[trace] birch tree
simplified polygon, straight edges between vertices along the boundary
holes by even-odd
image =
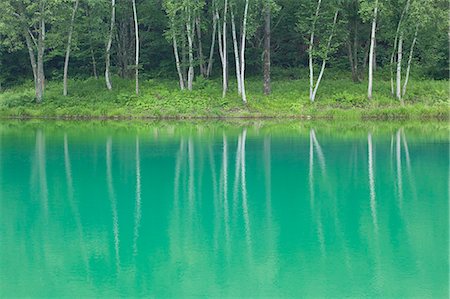
[[[64,65],[63,86],[63,95],[67,97],[67,89],[68,71],[70,54],[72,41],[72,37],[74,26],[75,17],[78,9],[79,4],[79,0],[75,0],[72,12],[69,29],[68,34],[68,38],[66,50],[65,61]]]
[[[109,36],[107,41],[106,52],[105,75],[105,79],[108,90],[112,90],[112,86],[110,76],[111,53],[111,49],[115,24],[115,16],[116,10],[115,12],[116,5],[115,0],[111,0],[111,18],[110,23]]]
[[[369,69],[367,91],[367,98],[372,101],[373,93],[373,74],[375,63],[375,51],[376,35],[378,15],[379,5],[380,5],[379,0],[375,0],[373,1],[369,0],[361,1],[360,12],[367,18],[371,18],[372,22],[372,28],[370,32],[370,39],[369,62]]]
[[[44,98],[45,85],[44,62],[44,57],[46,48],[47,18],[49,18],[54,7],[55,7],[61,2],[55,1],[48,4],[46,0],[32,1],[12,1],[8,0],[0,3],[2,10],[2,14],[3,23],[11,32],[5,32],[10,36],[15,34],[14,32],[18,33],[17,36],[21,34],[27,48],[34,80],[35,92],[35,98],[37,103],[41,103]]]
[[[139,35],[139,30],[137,13],[136,4],[136,0],[132,0],[133,12],[134,25],[135,35],[135,89],[136,95],[139,95],[139,52],[140,48]]]
[[[309,30],[305,31],[309,33],[308,48],[309,81],[309,98],[312,104],[315,100],[319,86],[323,77],[327,61],[336,47],[332,47],[332,41],[336,31],[336,27],[338,22],[339,10],[336,6],[327,4],[325,7],[322,3],[322,0],[318,0],[315,7],[316,8],[310,7],[309,11],[313,12],[312,16],[309,17],[310,23]],[[319,73],[317,79],[315,78],[314,71],[314,58],[315,56],[320,58],[322,61]],[[303,21],[305,20],[300,20],[298,24],[300,31],[304,30],[308,24]],[[329,19],[331,15],[330,12],[332,13],[331,23]],[[323,40],[327,41],[324,43],[321,41]]]

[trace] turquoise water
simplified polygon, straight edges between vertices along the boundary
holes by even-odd
[[[112,123],[0,122],[0,297],[88,297],[115,297],[119,296],[174,297],[202,296],[213,297],[384,297],[447,298],[449,294],[449,195],[449,150],[448,127],[444,124],[361,124],[248,122],[244,123]]]

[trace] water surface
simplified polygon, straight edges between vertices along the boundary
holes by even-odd
[[[447,298],[449,293],[448,222],[449,143],[447,124],[343,124],[300,122],[285,123],[263,122],[235,123],[120,123],[0,122],[0,297],[35,296],[107,297],[118,296],[182,297],[192,296],[225,297],[386,297]]]

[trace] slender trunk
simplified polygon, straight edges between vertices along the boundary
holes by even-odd
[[[137,19],[136,1],[132,0],[133,10],[134,23],[135,37],[135,75],[136,87],[135,85],[136,91],[136,95],[139,95],[139,52],[140,48],[139,37],[138,18]]]
[[[361,80],[359,75],[358,64],[358,24],[359,23],[355,22],[354,36],[353,49],[353,54],[354,66],[356,78],[355,77],[356,81],[354,82],[360,82]]]
[[[35,86],[35,90],[37,91],[37,68],[35,55],[32,42],[29,33],[29,31],[25,28],[23,33],[25,38],[27,47],[28,49],[30,61],[32,69]]]
[[[223,38],[222,45],[222,66],[223,74],[222,72],[223,78],[223,91],[222,96],[225,97],[228,88],[227,71],[227,45],[226,41],[227,33],[227,22],[228,4],[228,0],[225,0],[224,7],[223,21],[222,38]]]
[[[410,2],[410,0],[408,0],[402,12],[398,23],[394,40],[394,43],[391,56],[390,63],[390,69],[391,81],[390,79],[391,85],[391,93],[393,97],[394,95],[394,82],[393,67],[395,60],[395,56],[397,49],[397,43],[401,29],[401,24],[402,26],[403,19],[407,12],[409,8]]]
[[[347,43],[348,57],[352,74],[352,78],[353,82],[357,82],[357,76],[355,70],[354,60],[353,55],[353,50],[350,41],[347,41]]]
[[[240,63],[241,69],[240,73],[241,79],[241,85],[242,99],[245,105],[247,102],[245,87],[245,47],[246,39],[247,19],[249,3],[249,0],[246,0],[245,4],[243,22],[242,28],[242,32],[241,49],[240,47],[241,53]]]
[[[96,63],[92,41],[92,30],[90,13],[89,6],[87,6],[86,9],[86,15],[88,19],[88,24],[89,38],[89,42],[91,58],[93,70],[93,74],[95,79],[99,79],[98,78]]]
[[[312,25],[308,52],[309,58],[309,65],[310,85],[310,89],[309,87],[310,93],[310,102],[314,102],[313,94],[314,82],[313,56],[313,46],[314,42],[315,26],[318,18],[321,2],[321,0],[318,0],[316,9],[315,14]]]
[[[199,62],[200,72],[202,76],[206,77],[206,72],[205,63],[204,59],[202,42],[201,29],[201,23],[200,16],[197,16],[195,19],[195,24],[197,35],[198,44],[198,48]]]
[[[45,78],[44,71],[44,66],[43,64],[44,60],[45,38],[45,28],[44,11],[45,7],[43,2],[41,0],[40,7],[40,16],[39,27],[37,51],[37,80],[36,99],[37,103],[41,103],[43,101],[44,93]]]
[[[266,5],[264,17],[265,26],[264,27],[264,84],[263,89],[265,95],[269,95],[271,92],[271,54],[271,9],[270,2],[266,0]]]
[[[176,37],[174,31],[172,34],[173,46],[176,64],[176,66],[179,78],[180,89],[183,90],[185,89],[184,81],[184,77],[182,71],[179,55],[178,51],[178,47]]]
[[[192,91],[194,76],[194,68],[193,63],[194,65],[193,50],[193,33],[194,27],[193,29],[191,18],[192,18],[190,9],[189,8],[188,19],[186,25],[188,44],[188,54],[189,58],[188,79],[188,90]]]
[[[325,68],[327,59],[328,59],[328,53],[330,49],[331,45],[331,43],[334,33],[335,26],[337,21],[339,11],[337,9],[334,16],[332,30],[328,40],[327,46],[325,54],[325,57],[323,58],[321,70],[320,71],[319,76],[315,85],[312,96],[311,101],[314,102],[317,92],[319,86],[324,73]]]
[[[368,82],[368,99],[371,100],[373,95],[372,91],[373,87],[373,75],[374,57],[374,53],[376,38],[377,15],[378,13],[378,0],[376,0],[375,3],[373,18],[372,22],[371,37],[369,56],[369,61]]]
[[[237,41],[237,37],[236,30],[234,13],[232,9],[231,10],[231,14],[232,34],[233,42],[235,59],[236,71],[236,75],[238,90],[238,94],[241,95],[242,93],[241,84],[240,65],[239,50]]]
[[[63,89],[63,95],[67,97],[67,90],[68,70],[69,62],[71,46],[73,30],[76,13],[78,8],[79,0],[76,0],[74,4],[73,10],[72,12],[71,21],[68,34],[68,39],[65,58],[64,68]]]
[[[217,20],[216,15],[217,14],[213,13],[213,28],[211,40],[211,44],[209,58],[206,74],[206,76],[208,79],[211,75],[213,62],[213,58],[215,45],[216,34],[217,26]]]
[[[416,25],[416,27],[414,37],[411,46],[408,60],[407,67],[404,84],[403,86],[402,95],[404,97],[406,93],[407,86],[409,78],[410,71],[414,48],[417,41],[418,27],[418,25]]]
[[[111,15],[110,28],[109,37],[107,43],[106,51],[105,78],[108,91],[112,89],[112,86],[110,78],[110,62],[111,50],[113,34],[115,23],[115,0],[111,0]]]
[[[403,48],[402,50],[403,40],[403,33],[401,33],[399,39],[398,43],[397,62],[396,82],[396,96],[397,98],[401,103],[403,106],[403,102],[401,92],[401,74],[402,60]]]

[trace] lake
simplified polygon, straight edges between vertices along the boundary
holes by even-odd
[[[105,297],[184,297],[195,296],[218,297],[382,297],[449,298],[449,146],[448,123],[334,123],[330,121],[254,121],[122,122],[4,121],[0,123],[0,297],[38,296]]]

